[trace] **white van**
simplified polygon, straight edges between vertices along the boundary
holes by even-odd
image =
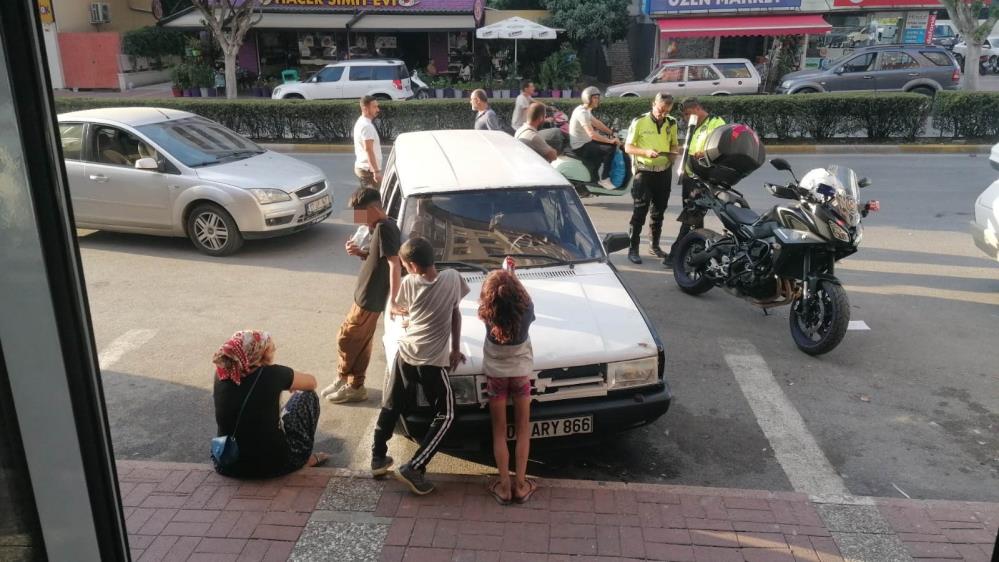
[[[462,326],[461,350],[469,360],[450,375],[459,415],[444,444],[450,450],[487,450],[491,432],[482,363],[485,328],[477,316],[478,298],[487,272],[498,269],[506,255],[515,258],[518,275],[533,299],[537,319],[530,329],[536,367],[532,377],[532,437],[563,441],[616,432],[651,423],[667,411],[672,397],[664,375],[664,350],[656,331],[607,256],[628,246],[626,234],[610,234],[601,242],[573,186],[534,151],[507,134],[496,131],[451,130],[400,134],[386,163],[381,192],[387,213],[397,220],[404,239],[418,234],[432,242],[439,268],[457,268],[470,286],[470,293],[461,304]],[[424,397],[420,396],[419,408],[403,419],[403,432],[420,439],[431,420]],[[399,320],[386,319],[384,347],[388,364],[393,365],[402,328]]]

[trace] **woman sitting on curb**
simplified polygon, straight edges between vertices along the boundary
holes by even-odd
[[[252,330],[236,332],[215,354],[216,377],[213,393],[218,436],[234,436],[238,444],[238,458],[233,464],[217,471],[227,476],[246,478],[262,478],[280,476],[307,466],[320,466],[328,460],[328,455],[312,452],[319,415],[319,400],[315,391],[317,384],[316,377],[273,363],[276,347],[268,332]],[[282,411],[280,404],[281,393],[289,390],[293,393]]]

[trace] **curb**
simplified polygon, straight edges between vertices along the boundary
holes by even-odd
[[[887,155],[910,154],[989,154],[991,145],[939,144],[911,144],[909,145],[771,145],[767,147],[770,154],[817,155]],[[328,154],[348,154],[353,152],[353,145],[345,144],[274,143],[262,143],[261,146],[279,153]],[[384,144],[383,149],[391,148],[391,144]]]

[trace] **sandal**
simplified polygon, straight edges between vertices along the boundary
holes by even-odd
[[[321,453],[313,453],[311,457],[315,459],[315,463],[308,466],[313,468],[317,467],[321,467],[325,465],[330,459],[329,455]]]
[[[503,498],[498,491],[498,487],[501,481],[497,480],[487,487],[489,492],[499,505],[508,505],[512,502],[512,498]]]
[[[513,499],[517,504],[523,504],[530,500],[534,493],[538,490],[538,486],[536,482],[531,479],[527,479],[528,489],[527,493],[522,496],[514,496]]]

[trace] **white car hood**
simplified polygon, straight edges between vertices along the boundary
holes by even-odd
[[[659,352],[656,342],[638,307],[611,268],[604,263],[578,264],[574,270],[564,267],[522,269],[517,271],[534,302],[536,319],[530,329],[535,371],[635,359],[654,356]],[[461,350],[467,356],[467,363],[458,368],[456,374],[481,374],[485,327],[477,315],[478,300],[484,275],[462,272],[471,290],[461,304],[462,322]],[[386,356],[392,358],[395,353],[397,340],[402,331],[398,321],[386,319],[385,344]]]
[[[325,180],[325,175],[318,167],[288,156],[271,151],[249,158],[195,169],[199,178],[247,189],[256,188],[276,188],[290,193],[308,185]]]

